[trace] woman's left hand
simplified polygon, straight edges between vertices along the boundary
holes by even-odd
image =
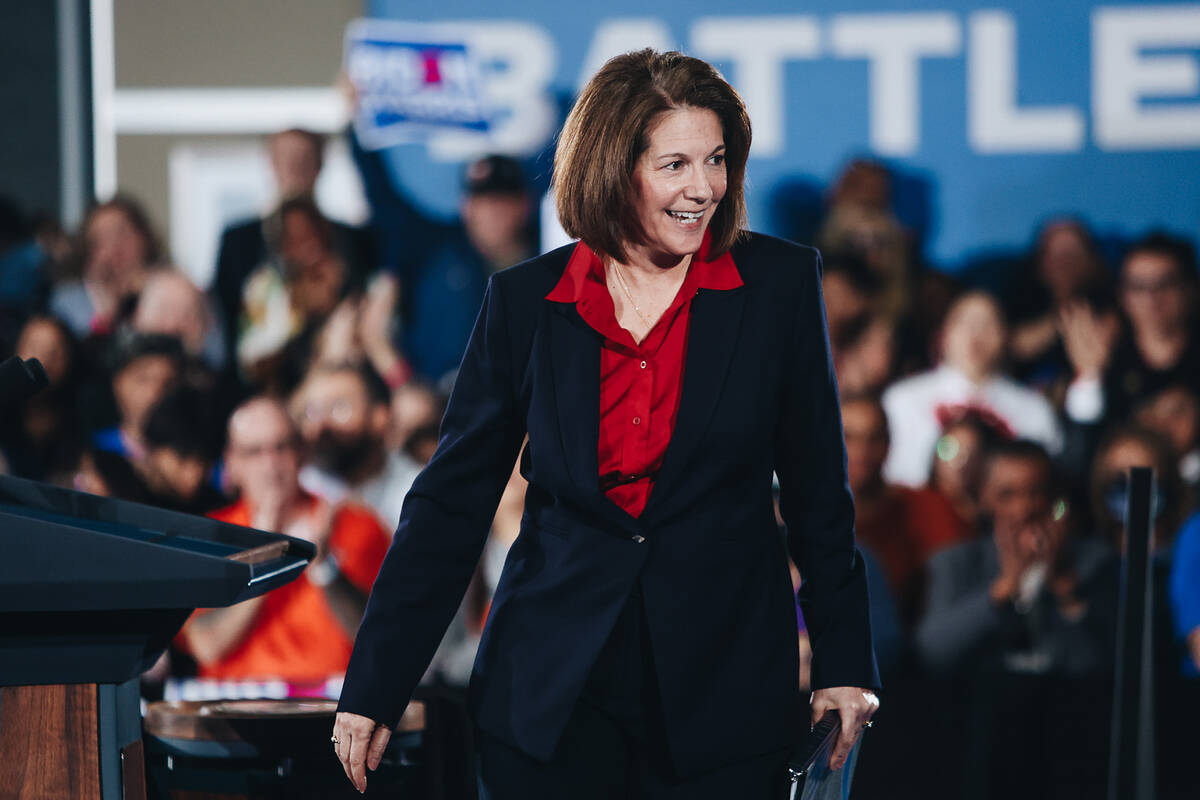
[[[814,691],[811,700],[812,717],[811,724],[815,725],[828,710],[838,710],[841,721],[841,732],[830,758],[830,768],[836,770],[844,765],[855,742],[880,705],[878,698],[871,690],[854,687],[831,687]]]

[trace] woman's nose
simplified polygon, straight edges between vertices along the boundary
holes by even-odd
[[[685,189],[685,197],[700,204],[707,203],[711,198],[713,193],[711,185],[702,165],[695,165],[688,170],[690,179]]]

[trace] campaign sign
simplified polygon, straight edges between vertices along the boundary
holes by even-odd
[[[348,24],[345,37],[344,68],[357,93],[358,100],[354,123],[358,137],[365,147],[374,149],[423,139],[433,133],[451,130],[487,132],[489,121],[478,68],[468,41],[445,27],[361,18]]]
[[[421,5],[409,0],[368,0],[365,6],[373,17],[423,18],[424,23],[453,28],[475,51],[492,114],[487,134],[452,131],[388,153],[397,177],[420,205],[450,219],[457,211],[462,163],[491,151],[528,158],[531,176],[546,187],[556,133],[579,90],[609,56],[643,47],[681,50],[714,63],[743,96],[753,123],[753,142],[747,172],[749,221],[753,229],[808,242],[821,214],[824,192],[854,156],[871,155],[885,160],[892,173],[897,216],[915,235],[928,261],[952,272],[1024,252],[1045,219],[1066,213],[1083,217],[1108,243],[1134,239],[1159,226],[1200,240],[1200,0],[690,0],[686,3],[648,3],[644,0],[568,3],[561,0],[444,0]]]

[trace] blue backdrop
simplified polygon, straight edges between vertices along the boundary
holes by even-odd
[[[921,234],[931,263],[953,271],[974,259],[1026,247],[1039,221],[1057,213],[1079,213],[1106,238],[1129,238],[1157,225],[1194,237],[1200,232],[1200,3],[1102,5],[1078,0],[993,2],[898,0],[839,0],[658,3],[618,0],[595,4],[542,0],[516,2],[369,0],[368,14],[399,19],[459,24],[484,57],[484,75],[499,106],[491,140],[456,138],[395,148],[389,153],[400,180],[429,211],[453,214],[464,157],[491,149],[507,149],[527,157],[541,187],[548,183],[553,137],[579,85],[606,56],[642,45],[673,46],[716,63],[747,100],[756,130],[748,176],[751,227],[787,236],[803,236],[824,188],[851,156],[876,153],[898,173],[897,200],[902,219]]]

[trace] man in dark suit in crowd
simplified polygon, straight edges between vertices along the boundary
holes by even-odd
[[[992,535],[968,541],[934,554],[929,563],[928,600],[925,616],[917,632],[918,653],[930,670],[943,678],[948,701],[930,704],[946,717],[946,728],[965,731],[958,743],[965,751],[950,762],[960,764],[962,782],[953,796],[980,798],[1048,798],[1101,796],[1105,772],[1093,768],[1104,761],[1110,722],[1106,697],[1111,688],[1112,656],[1116,648],[1116,562],[1110,550],[1098,541],[1072,536],[1071,514],[1056,493],[1055,473],[1047,451],[1033,442],[1017,440],[999,444],[987,455],[981,479],[981,504],[991,521]],[[948,786],[956,785],[952,772],[946,776]]]

